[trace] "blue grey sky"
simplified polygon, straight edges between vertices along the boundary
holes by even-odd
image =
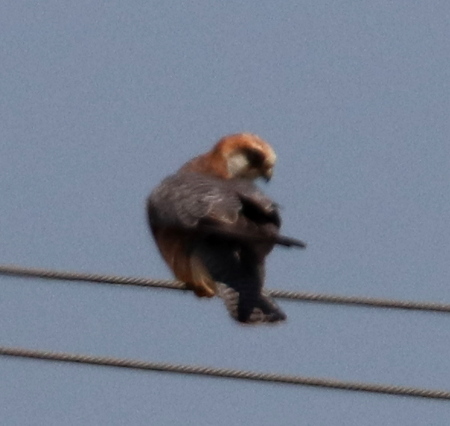
[[[339,294],[450,302],[450,118],[450,4],[446,1],[287,1],[229,2],[48,0],[44,1],[3,1],[0,6],[1,57],[0,62],[0,263],[158,278],[172,278],[149,236],[144,209],[146,196],[160,180],[190,158],[205,151],[222,135],[244,130],[256,133],[272,144],[279,158],[273,181],[262,188],[283,207],[283,233],[308,241],[307,251],[275,250],[268,261],[267,287]],[[289,322],[276,327],[243,327],[231,322],[220,299],[200,300],[186,293],[0,277],[0,345],[83,353],[421,387],[450,389],[450,319],[443,314],[375,310],[281,301]],[[330,425],[449,425],[450,403],[336,391],[0,358],[0,417],[2,425]]]

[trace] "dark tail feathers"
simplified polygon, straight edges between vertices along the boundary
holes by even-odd
[[[263,293],[259,295],[257,300],[250,304],[246,302],[245,298],[232,288],[224,284],[219,284],[219,295],[223,300],[228,311],[232,318],[241,323],[245,324],[254,325],[264,323],[277,323],[286,320],[286,315],[270,296]]]

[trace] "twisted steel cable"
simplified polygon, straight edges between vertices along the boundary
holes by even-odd
[[[383,394],[390,395],[450,400],[450,391],[391,385],[374,384],[359,382],[342,381],[334,379],[306,377],[271,373],[264,373],[242,370],[177,364],[157,362],[151,362],[131,359],[47,351],[27,349],[23,348],[0,346],[0,355],[11,357],[29,358],[41,360],[124,368],[139,370],[166,372],[182,374],[205,376],[286,384],[307,386]]]
[[[13,265],[0,265],[0,274],[4,275],[55,280],[77,281],[97,283],[117,285],[125,285],[168,289],[177,290],[187,290],[185,284],[179,281],[132,277],[98,274],[62,271],[24,267]],[[407,301],[379,298],[334,295],[306,292],[289,291],[272,289],[266,292],[273,297],[290,300],[331,304],[356,305],[369,307],[402,309],[407,310],[415,310],[450,313],[450,304],[431,302],[411,301]]]

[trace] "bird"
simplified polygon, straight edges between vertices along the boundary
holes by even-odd
[[[161,255],[177,279],[185,283],[187,289],[191,290],[199,297],[221,296],[232,319],[242,324],[280,323],[286,319],[286,314],[264,289],[266,257],[276,245],[287,247],[305,248],[306,244],[300,240],[284,236],[279,233],[281,222],[278,205],[263,193],[254,182],[259,178],[270,182],[277,156],[269,143],[253,133],[245,132],[224,136],[207,152],[188,161],[175,173],[167,177],[151,192],[146,204],[149,227]]]

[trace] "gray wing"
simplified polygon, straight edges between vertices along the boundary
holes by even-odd
[[[201,261],[214,281],[224,283],[220,293],[232,317],[241,323],[276,322],[282,321],[287,317],[273,300],[262,293],[264,278],[264,258],[277,241],[280,223],[278,211],[274,203],[249,181],[239,180],[225,180],[190,172],[183,172],[168,177],[153,191],[148,200],[148,212],[150,224],[153,229],[161,227],[172,228],[192,233],[191,257]]]
[[[195,173],[187,172],[174,174],[163,180],[159,186],[152,192],[147,202],[150,224],[154,226],[159,226],[179,228],[187,230],[197,228],[200,221],[208,218],[212,221],[227,223],[233,223],[237,221],[241,205],[239,198],[220,179]]]
[[[288,247],[295,246],[302,248],[306,246],[302,241],[279,235],[278,231],[281,222],[277,207],[272,200],[263,194],[252,182],[242,179],[225,180],[192,172],[186,172],[168,176],[150,195],[147,205],[149,220],[152,230],[156,227],[166,227],[202,233],[221,235],[225,237],[241,240],[266,242],[283,245]]]

